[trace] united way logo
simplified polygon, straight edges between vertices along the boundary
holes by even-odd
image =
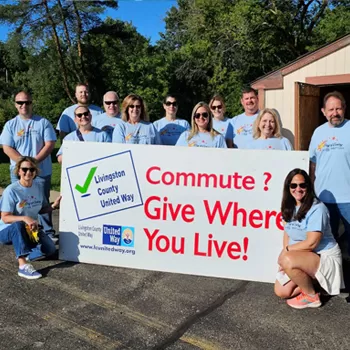
[[[134,240],[135,234],[134,227],[121,226],[113,225],[103,225],[102,231],[103,233],[103,244],[110,245],[129,247],[134,247]]]

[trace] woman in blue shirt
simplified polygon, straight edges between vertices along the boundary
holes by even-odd
[[[180,136],[175,146],[202,147],[227,148],[225,140],[223,136],[215,130],[213,128],[213,120],[211,112],[209,106],[204,102],[199,102],[194,108],[192,112],[191,121],[191,130],[183,132]]]
[[[273,150],[292,150],[293,148],[289,140],[282,136],[281,129],[280,117],[274,109],[266,108],[260,111],[253,125],[253,140],[250,144],[248,148],[252,149]]]
[[[209,104],[213,117],[213,128],[222,135],[224,136],[228,148],[233,148],[233,127],[231,123],[231,119],[225,117],[226,108],[223,97],[219,95],[214,95],[210,101]]]
[[[333,295],[339,294],[343,286],[342,263],[341,251],[333,236],[331,231],[328,211],[325,205],[317,199],[310,177],[304,170],[294,169],[287,176],[284,183],[283,196],[281,209],[285,227],[282,251],[279,256],[278,263],[280,267],[279,276],[275,284],[275,293],[282,298],[289,298],[286,303],[291,307],[299,309],[310,307],[315,308],[321,306],[320,298],[314,287],[313,280],[317,280],[320,285],[328,294]],[[290,280],[286,279],[282,282],[284,273]]]
[[[10,185],[4,190],[1,203],[0,238],[0,244],[13,244],[15,252],[19,265],[18,276],[30,279],[36,279],[42,277],[40,273],[35,270],[32,265],[27,263],[27,261],[33,251],[37,257],[37,250],[40,250],[41,255],[52,255],[56,250],[54,243],[38,226],[38,214],[51,212],[59,207],[61,196],[50,206],[45,197],[42,184],[35,179],[39,172],[38,163],[34,158],[27,156],[22,156],[17,162],[15,166],[14,171],[19,180]],[[31,240],[30,233],[35,233]]]
[[[145,104],[141,96],[134,94],[130,94],[123,100],[122,107],[122,119],[124,123],[117,125],[114,129],[112,137],[112,142],[120,143],[143,144],[162,144],[159,134],[153,124],[149,122]]]

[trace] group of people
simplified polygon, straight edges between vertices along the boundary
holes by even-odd
[[[320,306],[319,292],[315,288],[315,281],[330,294],[338,294],[343,285],[342,258],[337,242],[339,221],[343,221],[347,237],[350,237],[350,144],[349,132],[350,124],[344,117],[346,105],[344,98],[340,93],[334,92],[325,96],[322,112],[328,121],[315,130],[310,145],[310,176],[302,169],[292,169],[285,181],[281,209],[285,225],[283,248],[278,260],[280,268],[279,277],[275,285],[276,295],[287,299],[288,305],[299,308]],[[130,94],[122,100],[120,112],[118,94],[111,90],[103,96],[104,113],[98,106],[89,104],[90,94],[88,85],[78,83],[75,94],[78,103],[65,109],[58,121],[57,128],[61,140],[169,145],[197,147],[280,150],[293,150],[290,141],[282,136],[280,118],[276,110],[268,108],[259,111],[258,95],[254,89],[244,90],[240,100],[245,112],[231,119],[225,116],[225,104],[222,96],[216,95],[208,103],[200,102],[193,108],[190,125],[186,120],[177,118],[178,101],[174,95],[167,95],[163,102],[165,116],[153,123],[149,122],[145,104],[141,96]],[[51,212],[59,207],[60,197],[50,205],[49,196],[52,169],[51,156],[56,140],[55,130],[48,120],[32,113],[32,98],[28,92],[21,91],[14,99],[18,115],[6,123],[0,137],[4,152],[10,159],[11,184],[4,191],[1,203],[0,243],[13,243],[19,265],[18,275],[33,279],[42,277],[29,262],[55,252]],[[62,146],[57,154],[58,161],[62,163],[63,153]]]

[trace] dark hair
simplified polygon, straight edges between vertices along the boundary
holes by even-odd
[[[304,170],[297,168],[289,172],[284,182],[282,203],[281,204],[281,209],[283,220],[287,222],[294,220],[301,222],[305,217],[307,213],[310,209],[316,199],[318,202],[318,199],[315,194],[313,185],[309,176]],[[296,199],[290,194],[290,184],[294,176],[301,175],[304,177],[307,188],[306,194],[302,202],[301,206],[296,214],[295,213]]]
[[[176,100],[177,103],[178,101],[178,96],[177,98],[176,94],[174,94],[168,93],[170,94],[167,94],[163,100],[163,104],[164,104],[166,103],[168,98],[172,98]]]
[[[328,99],[332,97],[340,100],[343,108],[347,107],[346,106],[346,102],[344,97],[341,93],[337,91],[334,91],[327,94],[326,94],[323,100],[323,108],[325,108],[326,104],[328,100]]]
[[[243,89],[241,94],[242,98],[244,94],[253,92],[256,96],[258,96],[258,92],[256,90],[251,87],[247,87]]]

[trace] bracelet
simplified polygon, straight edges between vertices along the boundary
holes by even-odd
[[[289,249],[288,244],[285,249],[286,249],[287,252],[289,252]]]

